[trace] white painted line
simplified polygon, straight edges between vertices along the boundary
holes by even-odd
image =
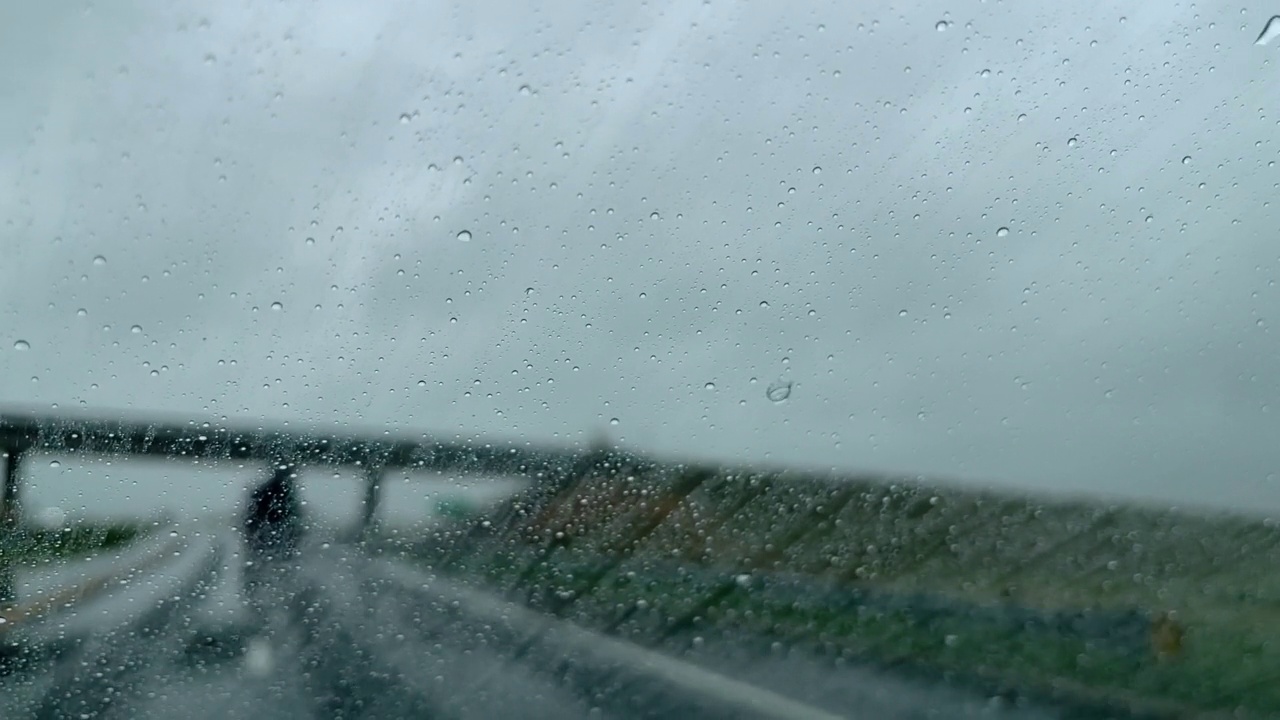
[[[105,571],[69,584],[58,586],[24,602],[0,608],[0,633],[8,632],[77,603],[82,603],[94,597],[116,582],[133,574],[150,570],[165,561],[179,545],[179,540],[170,539],[149,550],[136,562],[114,566]]]
[[[739,708],[747,715],[785,720],[837,720],[844,717],[770,691],[718,674],[696,665],[585,629],[569,622],[541,614],[487,594],[459,586],[404,564],[379,560],[377,566],[387,578],[408,587],[430,593],[449,603],[455,604],[461,612],[486,622],[509,624],[555,645],[564,652],[593,657],[597,662],[614,663],[666,685],[676,687],[720,705]]]

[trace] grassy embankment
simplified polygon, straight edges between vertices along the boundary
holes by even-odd
[[[112,523],[80,523],[53,530],[26,528],[20,531],[11,547],[0,549],[0,562],[28,565],[88,555],[122,546],[132,541],[145,532],[145,526],[140,523],[116,522]]]
[[[757,637],[853,658],[978,678],[989,683],[1161,708],[1280,714],[1280,572],[1280,529],[1272,522],[1083,503],[1055,502],[902,483],[689,469],[665,473],[616,467],[598,468],[546,499],[519,498],[501,512],[438,547],[431,559],[447,570],[486,580],[489,585],[558,615],[651,645],[678,645],[702,634]],[[1175,623],[1152,623],[1171,611]]]

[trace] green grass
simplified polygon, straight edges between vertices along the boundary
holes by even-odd
[[[1280,529],[1271,522],[1074,502],[1048,502],[976,492],[750,473],[704,473],[697,477],[629,476],[625,468],[570,484],[551,504],[523,518],[499,537],[453,546],[447,567],[522,597],[558,598],[545,607],[575,620],[644,642],[705,630],[776,639],[795,646],[832,646],[880,664],[904,662],[1038,687],[1067,685],[1097,697],[1167,702],[1181,708],[1280,715],[1280,571]],[[790,572],[840,586],[903,594],[924,593],[974,605],[999,601],[1048,613],[1075,609],[1173,611],[1187,633],[1177,658],[1157,658],[1151,647],[1118,648],[1046,629],[1017,631],[979,615],[936,618],[924,623],[903,612],[841,612],[766,599],[741,589],[676,582],[645,570],[646,558],[737,573]]]
[[[0,561],[21,564],[32,564],[87,555],[122,546],[134,540],[146,531],[142,524],[121,522],[101,524],[78,524],[55,530],[22,529],[9,548],[0,548]]]
[[[682,630],[687,637],[710,631],[775,639],[790,646],[823,645],[884,664],[908,663],[941,672],[968,673],[1034,688],[1047,688],[1066,680],[1085,688],[1092,699],[1151,698],[1198,710],[1234,710],[1238,707],[1269,715],[1280,709],[1280,686],[1272,681],[1280,654],[1265,641],[1231,626],[1202,627],[1188,639],[1189,650],[1182,658],[1170,661],[1157,659],[1153,654],[1101,648],[1085,640],[1047,631],[1012,631],[1007,627],[963,617],[944,618],[923,623],[906,611],[839,612],[764,601],[740,590],[714,597],[711,588],[693,592],[687,584],[642,579],[628,582],[616,576],[591,588],[575,583],[576,575],[541,564],[523,586],[575,592],[575,600],[563,614],[580,623],[621,634],[640,642],[654,642],[682,618],[698,618]],[[473,569],[497,583],[510,578],[513,568],[495,564]],[[630,623],[615,623],[641,600],[646,608],[641,619],[632,614]]]

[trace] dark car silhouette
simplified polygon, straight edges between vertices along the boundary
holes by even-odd
[[[269,562],[289,559],[296,554],[302,533],[302,522],[300,506],[294,486],[297,471],[294,466],[283,465],[277,467],[269,480],[256,488],[251,495],[244,515],[244,528],[248,559],[257,562]]]

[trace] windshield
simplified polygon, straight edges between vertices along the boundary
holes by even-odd
[[[1271,567],[1280,544],[1276,306],[1276,27],[1263,11],[1219,4],[815,3],[654,2],[608,6],[575,1],[536,7],[523,3],[19,4],[1,13],[0,60],[0,447],[7,457],[0,531],[0,716],[397,716],[1180,717],[1213,711],[1260,718],[1280,712]]]

